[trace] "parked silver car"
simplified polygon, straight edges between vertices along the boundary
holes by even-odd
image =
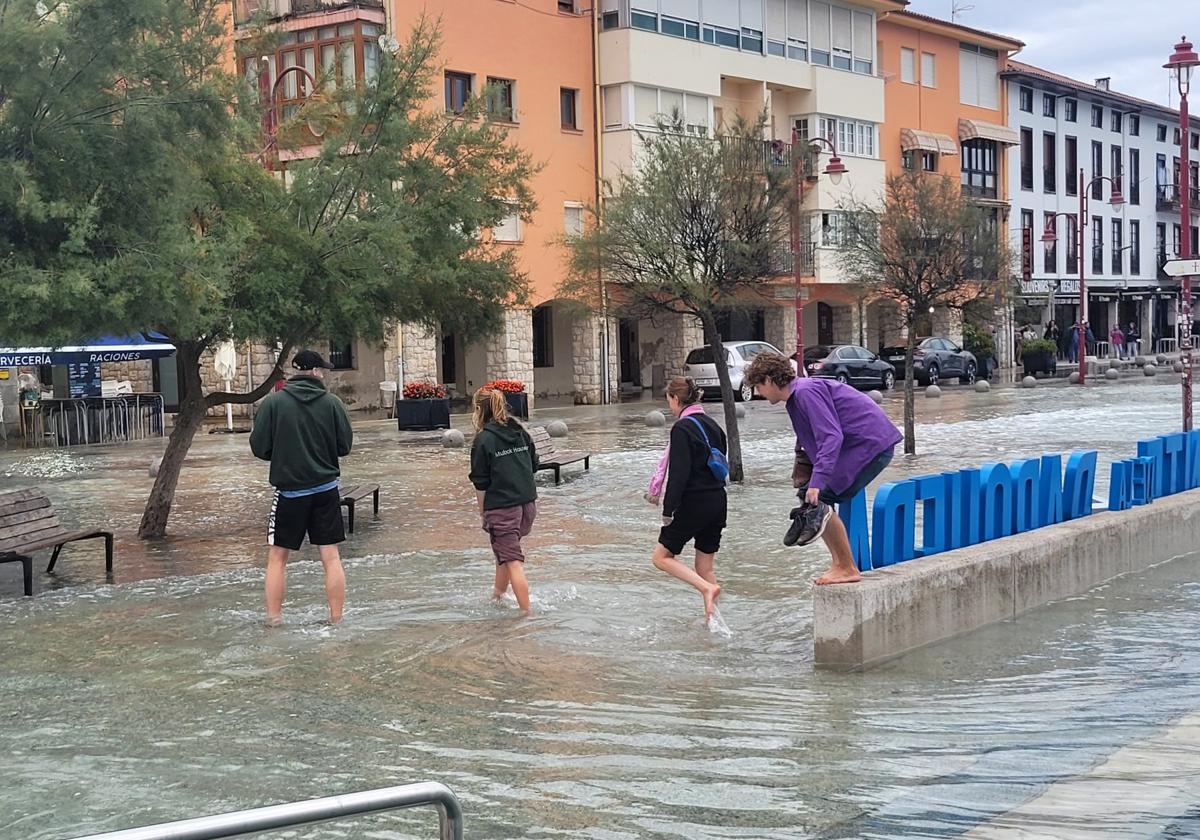
[[[748,401],[753,398],[753,388],[744,380],[745,369],[756,355],[766,352],[785,355],[773,345],[763,341],[735,341],[723,343],[727,353],[727,363],[735,400]],[[693,349],[685,359],[684,375],[693,379],[699,387],[706,389],[709,396],[719,396],[719,380],[711,348],[707,346]],[[790,360],[795,370],[795,360]]]

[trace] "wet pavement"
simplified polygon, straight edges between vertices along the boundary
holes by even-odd
[[[745,838],[952,837],[1086,775],[1122,749],[1152,739],[1200,707],[1194,691],[1200,644],[1191,630],[1200,600],[1200,559],[1185,559],[859,674],[829,674],[812,669],[810,581],[827,562],[822,548],[785,549],[780,542],[790,506],[790,434],[783,408],[754,402],[742,424],[748,482],[731,490],[729,531],[717,562],[728,639],[702,627],[699,596],[649,567],[658,516],[640,497],[667,433],[644,425],[648,403],[602,408],[551,408],[533,420],[566,419],[570,448],[595,451],[590,472],[568,466],[559,488],[541,474],[539,520],[526,548],[536,614],[525,620],[490,602],[491,559],[466,478],[467,450],[443,450],[437,433],[400,435],[388,421],[359,423],[356,452],[344,465],[344,481],[382,484],[381,518],[363,515],[344,548],[349,586],[346,623],[326,628],[319,566],[307,548],[291,569],[285,628],[269,632],[260,625],[267,466],[250,459],[245,435],[199,438],[183,475],[168,540],[148,545],[135,539],[137,519],[151,482],[146,469],[163,444],[0,453],[0,488],[42,485],[70,523],[117,530],[116,586],[104,585],[101,551],[87,544],[65,550],[57,578],[39,577],[37,598],[20,598],[19,568],[0,565],[0,756],[0,838],[53,838],[410,781],[445,781],[464,800],[468,838]],[[1178,428],[1178,379],[1161,377],[1078,389],[1059,383],[980,394],[949,386],[940,401],[918,397],[918,457],[895,460],[884,479],[1089,446],[1106,461],[1133,453],[1136,439]],[[1178,793],[1131,812],[1054,807],[1059,825],[1105,837],[1197,836],[1189,811],[1200,799],[1184,746]],[[431,813],[411,812],[280,836],[406,838],[435,837]],[[899,421],[898,392],[884,406]]]

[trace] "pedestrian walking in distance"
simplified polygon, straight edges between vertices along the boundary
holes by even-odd
[[[268,521],[268,558],[265,587],[268,625],[279,625],[286,586],[286,566],[291,552],[300,549],[306,534],[311,545],[317,546],[324,571],[330,623],[341,621],[345,597],[345,577],[337,545],[346,539],[341,511],[339,459],[350,454],[352,446],[352,429],[343,403],[326,389],[323,379],[331,365],[316,351],[302,349],[291,362],[298,373],[264,401],[255,418],[250,439],[251,450],[256,457],[270,462],[269,481],[275,490]]]
[[[714,564],[727,518],[727,439],[721,427],[706,414],[700,404],[702,392],[691,378],[675,377],[666,386],[668,408],[677,419],[670,431],[668,450],[664,454],[667,466],[665,490],[662,494],[662,525],[651,561],[656,568],[694,587],[702,596],[706,621],[712,621],[721,590],[714,573]],[[694,569],[676,559],[692,540],[695,548]]]
[[[510,587],[521,610],[528,613],[530,609],[529,588],[524,567],[525,558],[520,540],[530,534],[535,520],[537,495],[534,480],[538,465],[536,450],[528,433],[518,421],[508,416],[504,393],[498,390],[481,388],[475,393],[473,421],[476,434],[472,445],[469,477],[475,489],[483,530],[488,533],[496,564],[493,599],[500,600]]]
[[[791,511],[792,522],[784,538],[784,545],[803,545],[822,537],[831,555],[831,568],[815,580],[817,584],[851,583],[862,580],[853,558],[846,528],[831,506],[848,503],[884,470],[893,457],[894,447],[903,437],[883,412],[867,395],[834,380],[819,378],[796,378],[787,359],[774,353],[760,353],[746,369],[745,378],[758,393],[775,405],[784,401],[797,438],[795,476],[807,475],[807,482],[800,490],[801,505]]]

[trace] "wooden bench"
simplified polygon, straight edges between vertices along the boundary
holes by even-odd
[[[32,552],[53,547],[53,552],[46,572],[52,572],[64,545],[71,542],[99,538],[105,539],[106,575],[111,582],[113,567],[113,534],[107,531],[93,530],[67,531],[60,523],[48,496],[40,488],[27,488],[0,493],[0,563],[21,562],[23,567],[24,593],[28,597],[33,595]]]
[[[544,426],[537,426],[529,429],[539,461],[539,470],[553,470],[556,486],[560,483],[561,467],[582,461],[585,471],[590,469],[590,461],[591,453],[563,451],[557,449],[553,440]]]
[[[350,485],[341,489],[341,505],[346,507],[348,512],[348,529],[349,533],[354,533],[355,509],[356,503],[370,496],[373,497],[373,513],[378,518],[379,510],[379,497],[380,487],[376,484],[364,484],[362,485]]]

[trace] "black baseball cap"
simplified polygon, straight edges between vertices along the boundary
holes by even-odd
[[[302,370],[311,370],[316,368],[333,369],[333,366],[326,361],[320,354],[312,350],[307,349],[297,352],[292,361],[292,365],[295,369]]]

